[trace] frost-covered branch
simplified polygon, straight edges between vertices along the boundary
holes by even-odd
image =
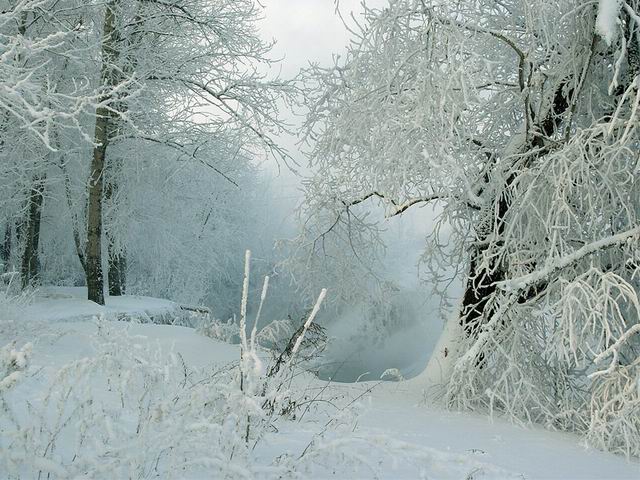
[[[640,226],[628,230],[599,240],[583,246],[571,254],[561,258],[550,260],[548,265],[544,268],[520,277],[499,282],[498,286],[505,291],[522,290],[533,287],[541,282],[547,282],[551,276],[557,275],[559,271],[575,264],[590,255],[601,250],[621,245],[631,240],[640,238]]]

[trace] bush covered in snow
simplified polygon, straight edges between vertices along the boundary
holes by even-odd
[[[95,356],[70,362],[55,372],[44,397],[35,405],[26,400],[30,383],[27,377],[39,375],[39,370],[27,371],[31,346],[6,345],[0,352],[0,395],[3,407],[0,419],[0,470],[8,473],[11,478],[35,478],[42,475],[54,478],[144,478],[150,475],[172,478],[182,477],[187,472],[195,478],[252,478],[256,475],[279,477],[287,472],[295,476],[296,462],[284,455],[267,463],[254,457],[254,448],[273,428],[273,424],[296,393],[289,392],[290,370],[284,369],[269,378],[252,341],[245,342],[240,364],[218,371],[190,369],[179,354],[163,352],[159,346],[149,345],[147,339],[129,335],[121,324],[101,320],[94,342]]]
[[[247,269],[240,320],[241,355],[238,363],[216,371],[189,367],[181,355],[148,342],[148,338],[129,334],[126,324],[99,319],[91,344],[95,355],[70,361],[58,369],[30,366],[32,346],[27,344],[19,348],[13,342],[0,350],[0,470],[12,478],[146,478],[153,476],[164,478],[304,478],[305,472],[324,467],[330,458],[331,469],[338,465],[375,472],[376,466],[362,456],[368,445],[380,449],[381,455],[399,454],[382,437],[369,441],[351,433],[355,427],[354,400],[338,408],[325,418],[314,416],[324,426],[315,430],[309,442],[297,443],[298,453],[265,448],[263,441],[290,419],[300,420],[315,409],[309,408],[323,400],[322,392],[308,392],[297,383],[296,360],[326,292],[322,293],[303,325],[274,364],[266,366],[259,352],[255,325],[248,333],[246,326],[248,274]],[[34,401],[30,399],[31,390],[50,372],[46,391]],[[345,434],[336,439],[330,432],[346,424]]]

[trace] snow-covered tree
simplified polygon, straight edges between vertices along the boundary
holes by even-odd
[[[231,244],[243,252],[236,238],[251,222],[248,212],[257,184],[253,158],[267,154],[288,157],[272,139],[283,126],[277,105],[292,92],[289,83],[268,77],[270,44],[261,39],[256,28],[262,9],[254,0],[123,1],[23,0],[0,2],[0,34],[4,46],[0,60],[0,141],[1,169],[0,193],[2,232],[1,260],[4,270],[22,270],[24,287],[40,281],[88,285],[90,299],[104,304],[104,284],[108,281],[110,295],[124,293],[127,271],[137,288],[147,293],[171,291],[174,297],[185,298],[185,289],[170,290],[189,281],[203,282],[189,297],[200,302],[209,288],[215,290],[234,274],[222,250]],[[143,248],[153,242],[157,256],[184,260],[171,274],[159,273],[166,265]],[[154,271],[153,281],[141,284],[142,273]]]
[[[95,147],[91,172],[88,214],[87,261],[87,281],[90,299],[102,304],[102,260],[101,231],[104,172],[109,159],[105,156],[107,145],[128,140],[143,140],[164,145],[209,166],[213,172],[225,176],[222,171],[202,155],[208,143],[239,145],[241,155],[256,154],[256,146],[278,156],[286,155],[271,138],[283,125],[278,116],[277,102],[290,90],[285,82],[266,79],[260,68],[271,63],[268,57],[270,46],[257,35],[256,24],[261,10],[253,0],[234,1],[226,0],[192,1],[179,3],[154,1],[112,2],[105,7],[104,24],[102,28],[101,83],[114,87],[125,82],[136,83],[142,91],[139,97],[131,101],[122,101],[112,109],[97,113]],[[116,241],[109,232],[111,274],[118,273],[118,254],[122,254],[122,248],[115,248]],[[113,167],[106,193],[112,199],[119,169]],[[121,125],[123,116],[133,125],[133,130]],[[127,161],[113,158],[112,166]]]
[[[311,67],[306,73],[308,118],[307,129],[314,175],[308,184],[306,211],[310,213],[303,239],[320,254],[330,235],[364,242],[376,232],[357,215],[364,202],[381,202],[390,217],[424,204],[434,203],[442,210],[425,249],[425,262],[437,282],[444,265],[466,272],[464,295],[424,374],[432,392],[439,392],[451,407],[497,409],[515,418],[583,432],[598,446],[635,455],[640,454],[640,392],[637,387],[640,376],[640,208],[638,115],[640,71],[640,4],[636,1],[531,0],[436,2],[425,0],[394,0],[384,9],[365,8],[364,19],[353,27],[353,39],[345,57],[337,57],[333,68]]]
[[[11,253],[19,249],[21,258],[16,263],[21,264],[22,278],[25,286],[37,280],[39,260],[39,243],[42,210],[48,187],[51,166],[60,163],[60,137],[74,137],[77,143],[88,143],[90,136],[92,112],[104,104],[100,92],[90,80],[91,72],[86,63],[88,49],[86,41],[87,31],[78,14],[81,4],[71,1],[24,0],[3,2],[0,9],[0,35],[3,47],[0,63],[0,78],[3,86],[0,95],[0,127],[2,131],[1,148],[3,175],[3,201],[5,241],[3,264],[11,264]]]
[[[0,5],[0,36],[3,46],[0,58],[0,81],[3,87],[0,93],[1,123],[5,134],[8,126],[15,124],[24,131],[35,136],[49,149],[55,150],[52,141],[53,126],[76,129],[83,133],[88,133],[80,124],[82,114],[96,105],[99,97],[96,92],[83,88],[82,78],[68,91],[61,91],[55,69],[61,65],[60,59],[66,59],[66,65],[74,61],[73,41],[83,29],[82,25],[73,23],[71,15],[66,12],[70,4],[45,0],[19,0],[15,1],[3,1]]]

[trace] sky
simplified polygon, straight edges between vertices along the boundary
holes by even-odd
[[[349,39],[349,35],[340,19],[336,14],[334,0],[260,0],[265,7],[265,17],[260,27],[266,39],[274,38],[278,42],[274,50],[275,55],[279,58],[284,57],[282,67],[283,76],[294,76],[300,68],[306,66],[311,61],[327,64],[331,63],[332,53],[343,51]],[[361,11],[360,0],[340,0],[340,9],[346,17],[352,11],[357,12]]]
[[[335,0],[259,0],[264,7],[264,18],[260,23],[260,29],[265,40],[276,40],[271,57],[282,60],[273,71],[283,78],[293,78],[311,62],[328,66],[333,63],[332,56],[336,53],[344,52],[349,40],[349,34],[336,12]],[[300,154],[296,139],[284,135],[280,140],[280,144],[287,148],[292,155],[302,166],[306,163],[304,157]],[[353,11],[357,12],[361,11],[360,0],[340,0],[339,6],[345,17]],[[278,183],[285,185],[288,192],[299,185],[299,180],[287,172],[280,172]],[[284,117],[298,129],[302,120],[284,112]],[[265,166],[277,172],[277,165],[273,163]]]
[[[259,0],[264,7],[264,17],[259,26],[264,39],[276,41],[271,57],[282,60],[272,73],[279,74],[283,78],[293,78],[303,68],[314,62],[327,66],[332,64],[332,54],[344,52],[349,40],[349,34],[336,12],[334,0]],[[284,204],[283,218],[275,221],[283,225],[283,230],[292,223],[294,207],[302,200],[301,179],[282,165],[278,165],[274,159],[270,158],[264,162],[263,169],[273,176],[275,202]],[[306,162],[295,137],[284,135],[278,138],[278,143],[287,149],[292,156],[300,165],[299,171],[306,172]],[[348,16],[351,11],[361,11],[360,0],[340,0],[340,7],[343,14]],[[284,111],[283,116],[296,130],[300,128],[302,119]],[[372,0],[379,2],[384,0]]]
[[[279,73],[282,78],[292,78],[303,68],[313,62],[328,66],[333,63],[332,55],[344,52],[351,36],[336,13],[336,0],[259,0],[264,7],[264,17],[259,26],[265,40],[276,40],[273,52],[273,58],[282,59],[274,73]],[[271,159],[263,165],[266,170],[272,172],[279,191],[279,196],[287,201],[302,200],[300,191],[301,179]],[[305,172],[306,160],[302,154],[296,138],[285,135],[278,139],[280,145],[286,148],[301,166],[300,170]],[[339,0],[339,5],[342,16],[348,20],[352,11],[357,17],[362,11],[361,0]],[[286,112],[282,115],[290,123],[294,125],[294,130],[299,129],[303,119]],[[388,0],[366,0],[368,5],[383,5]]]
[[[277,40],[272,56],[282,59],[279,68],[282,78],[292,78],[311,61],[328,66],[333,63],[332,56],[344,52],[351,36],[336,12],[335,0],[259,0],[265,8],[265,16],[260,25],[264,38]],[[419,252],[424,244],[424,235],[432,223],[433,213],[420,209],[416,209],[387,223],[387,227],[395,233],[394,238],[404,237],[404,240],[413,244],[411,248],[402,245],[407,257],[403,263],[406,267],[405,273],[413,277],[417,276],[415,264]],[[283,220],[274,220],[282,224],[285,231],[285,224],[292,225],[294,207],[302,200],[301,179],[283,167],[279,169],[272,158],[264,166],[265,170],[273,172],[275,201],[284,205]],[[284,136],[279,139],[280,144],[287,148],[295,159],[301,164],[301,171],[305,171],[306,161],[295,138]],[[342,17],[349,21],[351,12],[357,17],[362,11],[361,0],[338,0]],[[301,119],[285,113],[285,119],[300,127]],[[366,0],[368,6],[383,6],[387,0]]]

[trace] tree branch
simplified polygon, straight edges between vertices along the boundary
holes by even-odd
[[[544,282],[551,276],[559,271],[576,263],[586,257],[600,250],[622,244],[634,237],[640,237],[640,225],[629,230],[602,239],[591,243],[584,246],[567,256],[562,258],[542,269],[520,277],[499,282],[496,285],[501,289],[507,291],[520,290],[524,290]]]
[[[384,217],[389,218],[402,214],[412,206],[421,203],[426,203],[437,200],[448,198],[438,194],[409,200],[401,204],[398,203],[384,195],[376,191],[374,191],[361,198],[348,203],[341,201],[347,209],[353,206],[360,204],[373,197],[377,197],[383,200],[389,201],[395,208],[392,212],[387,213]]]

